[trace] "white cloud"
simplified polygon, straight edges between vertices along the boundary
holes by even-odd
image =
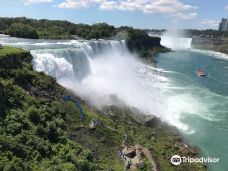
[[[226,5],[225,8],[225,10],[228,10],[228,5]]]
[[[176,13],[172,15],[170,15],[170,17],[174,17],[179,19],[188,20],[195,18],[198,14],[194,12],[190,13],[186,13],[178,12],[180,13]]]
[[[26,6],[27,5],[33,4],[42,3],[53,2],[53,0],[22,0]]]
[[[205,19],[201,20],[201,25],[202,25],[208,28],[218,28],[219,24],[220,21],[218,20],[208,19]]]
[[[63,8],[69,8],[73,9],[78,8],[83,8],[95,5],[99,7],[99,9],[106,10],[113,10],[115,9],[125,11],[140,11],[146,13],[160,13],[169,14],[170,16],[174,16],[178,17],[182,19],[189,19],[194,18],[197,14],[198,13],[194,12],[192,12],[198,8],[198,7],[183,3],[179,0],[121,0],[117,1],[111,0],[65,0],[65,1],[58,5],[58,7]]]
[[[90,6],[94,4],[100,4],[104,2],[103,0],[65,0],[65,1],[58,5],[58,7],[63,8],[70,8],[74,9],[79,8],[85,7],[83,8]]]

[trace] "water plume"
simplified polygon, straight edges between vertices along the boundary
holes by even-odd
[[[162,34],[161,39],[162,37],[161,42],[161,44],[166,47],[170,48],[174,50],[186,50],[191,49],[191,46],[192,38],[187,38],[185,33],[184,31],[176,30],[170,30],[166,31],[166,32]]]

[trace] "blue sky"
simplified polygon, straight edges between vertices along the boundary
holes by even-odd
[[[31,18],[40,19],[42,18],[51,19],[67,20],[76,23],[84,23],[91,24],[99,22],[106,22],[115,26],[127,25],[139,28],[192,28],[197,28],[202,29],[211,28],[218,29],[218,23],[222,17],[228,17],[228,0],[0,0],[0,17],[14,17],[23,16]]]

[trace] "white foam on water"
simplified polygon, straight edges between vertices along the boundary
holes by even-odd
[[[37,46],[35,45],[40,46],[46,46],[52,44],[56,44],[58,43],[53,43],[45,42],[42,42],[38,43],[31,44],[34,45]]]
[[[228,54],[223,54],[225,53],[218,52],[211,50],[207,50],[195,49],[191,49],[191,51],[200,53],[205,54],[209,56],[210,56],[222,59],[228,60]]]

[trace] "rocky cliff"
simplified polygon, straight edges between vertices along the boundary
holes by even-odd
[[[127,42],[127,46],[130,51],[132,52],[136,52],[139,56],[139,57],[144,58],[151,62],[153,62],[156,54],[159,53],[169,52],[171,50],[165,47],[160,44],[161,40],[161,38],[159,37],[151,37],[149,36],[145,33],[139,31],[139,33],[135,31],[132,32],[134,33],[129,33],[129,35],[126,42]]]

